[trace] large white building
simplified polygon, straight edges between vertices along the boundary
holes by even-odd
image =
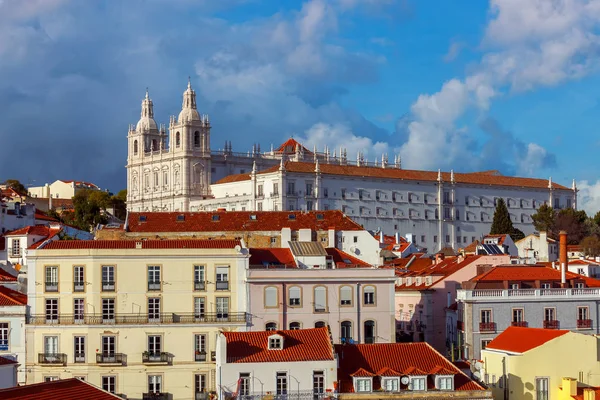
[[[550,180],[501,176],[497,171],[467,173],[403,170],[398,157],[390,164],[385,155],[380,162],[368,163],[360,153],[355,162],[349,162],[345,148],[333,153],[326,147],[323,152],[310,151],[292,138],[275,150],[263,152],[255,145],[249,153],[234,153],[230,142],[226,142],[224,150],[212,151],[210,144],[210,124],[207,116],[198,114],[195,93],[188,82],[179,116],[170,118],[168,133],[164,125],[158,126],[154,119],[153,104],[147,94],[142,103],[141,118],[135,127],[130,125],[128,137],[128,210],[133,211],[194,211],[223,209],[241,211],[306,210],[339,209],[369,230],[411,233],[415,244],[434,250],[448,246],[461,247],[489,233],[497,199],[505,198],[514,226],[529,235],[534,230],[531,217],[542,204],[548,204],[555,208],[576,207],[577,192],[574,181],[571,188],[554,183]]]

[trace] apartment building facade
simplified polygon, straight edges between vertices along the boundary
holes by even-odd
[[[27,383],[36,383],[46,380],[79,377],[107,391],[142,399],[201,398],[216,385],[215,358],[216,338],[220,330],[245,330],[247,325],[245,277],[248,256],[242,242],[234,240],[179,240],[111,241],[96,240],[92,241],[53,241],[30,251],[28,274],[29,314],[26,327],[27,343]]]

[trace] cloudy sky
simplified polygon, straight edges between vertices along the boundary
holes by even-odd
[[[145,87],[149,87],[158,123],[167,123],[170,115],[178,112],[189,75],[197,92],[200,111],[211,115],[213,148],[219,148],[230,139],[235,151],[246,151],[256,142],[265,150],[293,135],[310,146],[346,147],[351,158],[361,149],[370,160],[384,152],[401,155],[404,168],[467,171],[497,169],[508,175],[534,176],[569,185],[574,177],[580,188],[580,203],[588,212],[600,210],[600,184],[598,177],[600,138],[600,0],[507,0],[473,1],[458,8],[455,2],[435,0],[126,0],[0,0],[0,179],[17,178],[34,186],[58,179],[88,180],[115,192],[125,187],[126,137],[128,124],[137,122]]]

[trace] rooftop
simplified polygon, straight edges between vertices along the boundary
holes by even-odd
[[[250,231],[280,231],[284,228],[295,230],[303,229],[322,230],[334,229],[339,230],[364,230],[361,226],[338,210],[312,211],[307,212],[295,211],[225,211],[203,212],[130,212],[126,224],[128,232],[141,233],[172,232],[216,232],[227,231],[231,232]]]
[[[179,240],[142,240],[138,241],[130,240],[59,240],[50,242],[40,249],[47,250],[62,250],[85,249],[134,249],[138,248],[145,249],[183,249],[187,248],[194,249],[232,249],[242,244],[239,240],[186,240],[183,239]]]
[[[287,267],[296,268],[297,266],[294,257],[289,248],[249,248],[250,258],[249,262],[250,266],[261,266],[265,268],[272,267]]]
[[[446,278],[476,261],[481,261],[482,256],[478,255],[476,256],[467,256],[463,259],[456,257],[449,257],[442,260],[436,264],[429,260],[429,266],[424,263],[420,263],[414,266],[412,264],[408,267],[408,271],[396,270],[396,274],[399,278],[416,277],[424,278],[429,276],[433,279],[428,283],[426,279],[422,279],[420,284],[416,284],[416,279],[413,279],[410,285],[407,284],[406,279],[403,279],[402,284],[396,286],[396,290],[423,290],[429,288],[441,280]]]
[[[510,326],[506,329],[486,346],[486,349],[503,351],[513,353],[524,353],[570,332],[567,330],[561,330],[534,328],[516,327]]]
[[[0,366],[5,365],[13,365],[18,363],[17,361],[4,357],[0,356]]]
[[[499,265],[471,279],[470,282],[478,284],[483,283],[511,281],[509,282],[530,281],[561,282],[561,270],[542,265]],[[600,280],[594,279],[567,271],[566,276],[566,281],[574,280],[583,281],[587,287],[600,287]]]
[[[454,381],[455,390],[485,390],[480,385],[470,379],[455,366],[427,343],[387,343],[347,345],[335,345],[335,350],[339,360],[338,378],[340,382],[341,393],[353,392],[352,376],[363,374],[367,376],[389,376],[394,374],[401,375],[454,375]],[[373,386],[374,391],[380,388],[379,380],[374,379]]]
[[[374,266],[357,258],[337,248],[330,247],[325,249],[327,255],[331,257],[337,268],[344,268],[357,267],[370,268]]]
[[[11,289],[0,285],[0,306],[27,306],[27,295]]]
[[[0,398],[3,400],[110,400],[121,399],[120,397],[107,392],[89,383],[76,378],[67,379],[40,383],[4,389],[0,389]]]
[[[17,282],[17,277],[12,275],[6,271],[4,269],[0,268],[0,283]]]
[[[222,332],[227,341],[227,363],[286,362],[317,361],[334,360],[333,351],[328,328],[320,328],[291,330],[240,332]],[[283,349],[270,350],[268,346],[268,338],[275,334],[280,335],[283,339]]]

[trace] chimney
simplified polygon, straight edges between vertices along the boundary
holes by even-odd
[[[398,244],[400,243],[400,237],[399,232],[396,232],[395,235],[395,243]]]
[[[596,395],[596,390],[592,388],[584,388],[583,391],[583,400],[595,400],[596,398],[595,393]]]
[[[382,245],[384,242],[384,235],[383,231],[380,231],[380,236],[379,240]]]
[[[567,241],[567,231],[560,231],[559,235],[560,241],[559,256],[561,271],[561,287],[565,288],[566,284],[566,271],[568,267]]]
[[[562,380],[562,391],[568,396],[576,396],[577,394],[577,380],[573,378],[563,377]]]
[[[440,263],[443,259],[444,261],[444,254],[442,253],[437,253],[435,256],[435,263],[436,265]]]

